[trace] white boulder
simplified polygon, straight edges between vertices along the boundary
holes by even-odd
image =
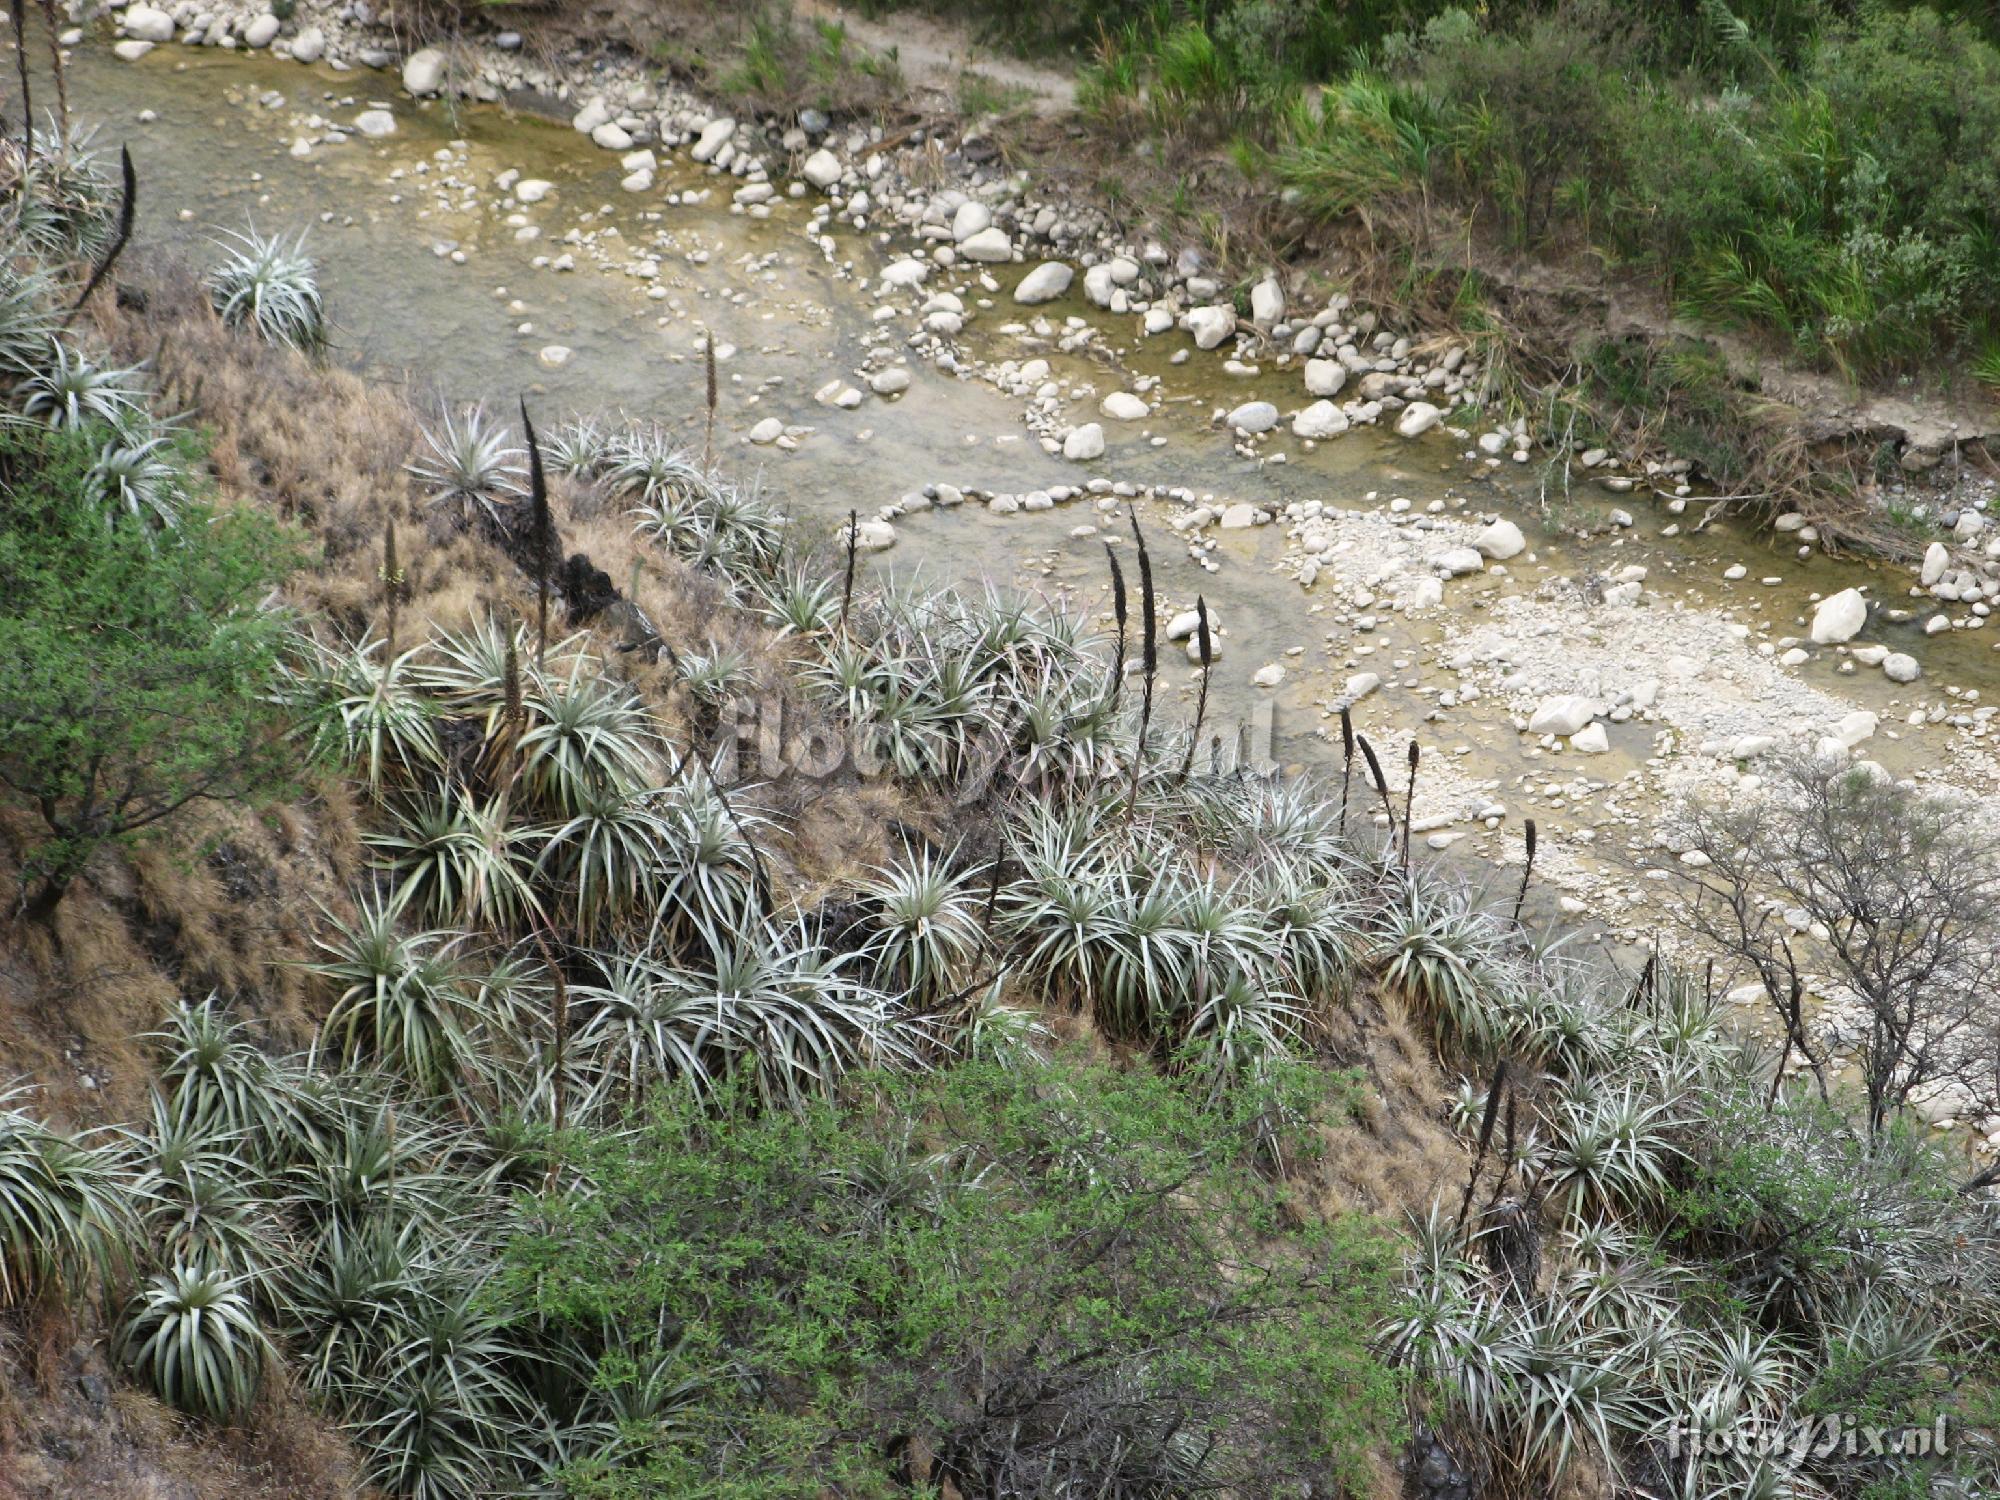
[[[1116,421],[1127,422],[1144,420],[1150,412],[1144,398],[1130,392],[1116,391],[1105,396],[1100,404],[1101,415]]]
[[[1349,426],[1349,419],[1332,401],[1323,399],[1315,402],[1295,414],[1292,423],[1292,432],[1301,439],[1327,439],[1345,432]]]
[[[1064,458],[1073,461],[1090,461],[1102,456],[1106,446],[1104,431],[1100,424],[1093,422],[1083,424],[1073,429],[1064,439],[1062,449]]]
[[[1310,359],[1305,363],[1304,376],[1307,392],[1316,397],[1326,398],[1338,394],[1345,382],[1347,375],[1346,367],[1336,360],[1328,359]]]
[[[426,97],[438,93],[444,82],[446,70],[446,55],[438,48],[423,48],[407,57],[402,70],[403,87],[413,96]]]
[[[1847,588],[1821,601],[1816,608],[1809,629],[1810,640],[1818,644],[1843,643],[1853,638],[1865,625],[1867,617],[1867,601],[1858,588]]]
[[[1529,732],[1536,735],[1547,734],[1573,736],[1602,712],[1598,700],[1579,694],[1566,694],[1545,698],[1537,706],[1530,719]]]
[[[1229,412],[1225,420],[1229,428],[1253,434],[1262,434],[1270,431],[1278,424],[1279,416],[1277,407],[1269,401],[1252,401],[1241,404]]]
[[[1419,401],[1410,403],[1398,416],[1395,429],[1398,434],[1406,438],[1413,438],[1435,427],[1442,418],[1443,412],[1431,403]]]
[[[993,264],[1003,263],[1012,258],[1013,246],[1006,232],[993,225],[968,237],[958,245],[959,253],[975,262]]]
[[[170,13],[149,4],[134,4],[124,12],[122,23],[127,36],[139,40],[157,43],[172,41],[175,30],[175,23]]]
[[[822,148],[813,152],[802,165],[801,174],[810,185],[821,190],[829,190],[839,182],[842,174],[842,167],[839,159],[829,150]]]
[[[1233,334],[1236,328],[1236,316],[1232,309],[1219,305],[1207,305],[1192,309],[1187,315],[1186,321],[1188,329],[1198,348],[1211,351]]]
[[[1608,752],[1610,748],[1607,732],[1603,724],[1592,721],[1570,737],[1569,745],[1572,750],[1584,754],[1599,754]]]
[[[1517,556],[1525,550],[1525,538],[1518,525],[1502,518],[1483,529],[1473,538],[1473,545],[1483,556],[1496,561],[1504,561]]]
[[[1014,301],[1024,305],[1034,305],[1054,300],[1066,293],[1073,279],[1074,273],[1071,267],[1059,261],[1046,261],[1036,266],[1023,277],[1014,291]]]

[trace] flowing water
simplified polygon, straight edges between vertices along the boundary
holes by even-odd
[[[1363,631],[1351,591],[1307,590],[1275,570],[1287,544],[1282,524],[1222,533],[1206,572],[1165,527],[1177,505],[1142,504],[1166,605],[1186,608],[1200,590],[1227,627],[1212,708],[1227,723],[1274,704],[1280,762],[1337,765],[1330,705],[1355,670],[1377,671],[1386,685],[1355,711],[1361,726],[1396,748],[1413,732],[1444,756],[1417,799],[1468,827],[1483,854],[1519,857],[1518,815],[1580,832],[1556,870],[1580,888],[1618,886],[1590,846],[1607,796],[1644,811],[1663,800],[1661,720],[1613,723],[1607,756],[1554,756],[1518,731],[1500,693],[1470,694],[1443,713],[1437,694],[1461,679],[1449,660],[1469,630],[1539,653],[1544,680],[1602,640],[1585,613],[1516,603],[1642,565],[1652,618],[1684,625],[1657,647],[1703,693],[1733,693],[1747,713],[1774,681],[1770,658],[1819,596],[1859,583],[1891,602],[1910,585],[1905,570],[1797,554],[1785,539],[1720,523],[1695,536],[1660,537],[1670,518],[1647,494],[1614,495],[1580,478],[1569,497],[1544,507],[1539,465],[1482,467],[1442,435],[1411,442],[1363,426],[1310,452],[1280,431],[1281,465],[1239,455],[1210,412],[1263,396],[1287,410],[1301,404],[1296,368],[1231,376],[1218,353],[1170,363],[1184,335],[1137,339],[1132,324],[1072,299],[1031,310],[1055,323],[1084,317],[1104,330],[1096,353],[1061,354],[1007,295],[1010,267],[960,339],[963,363],[1047,357],[1055,378],[1083,385],[1072,419],[1095,420],[1097,399],[1135,376],[1157,376],[1164,402],[1145,423],[1107,423],[1108,454],[1090,466],[1047,455],[1024,423],[1022,398],[913,360],[908,392],[845,412],[815,403],[812,393],[836,377],[854,383],[870,347],[906,336],[910,298],[894,321],[877,321],[872,275],[903,247],[835,224],[830,254],[809,229],[816,197],[774,200],[767,218],[729,210],[735,181],[671,156],[652,192],[621,192],[618,160],[563,124],[496,106],[413,105],[388,74],[310,68],[260,55],[167,47],[130,66],[93,46],[79,49],[71,90],[108,144],[130,141],[141,185],[141,239],[209,261],[218,230],[307,228],[343,358],[410,385],[421,401],[528,398],[541,413],[619,413],[695,430],[703,397],[702,340],[724,349],[720,447],[731,469],[757,471],[780,505],[820,532],[931,481],[1017,493],[1104,476],[1281,508],[1300,499],[1377,515],[1392,496],[1410,501],[1405,523],[1439,503],[1444,522],[1497,510],[1522,525],[1531,549],[1507,567],[1447,584],[1445,608],[1412,617],[1381,610]],[[1887,726],[1864,750],[1894,771],[1993,786],[1984,725],[1906,725],[1913,704],[1965,708],[2000,684],[1989,631],[1923,637],[1921,608],[1909,624],[1882,624],[1866,637],[1919,657],[1926,680],[1908,689],[1823,651],[1789,675],[1828,697],[1799,712],[1872,709]],[[1103,539],[1126,523],[1081,500],[1050,511],[999,516],[976,504],[899,518],[897,546],[871,564],[948,581],[996,580],[1107,608]],[[393,108],[394,135],[290,149],[372,106]],[[741,445],[740,436],[767,416],[815,428],[793,452]],[[1662,673],[1642,630],[1635,658],[1612,663],[1605,690]],[[506,170],[554,184],[544,202],[520,206],[492,184]],[[1503,799],[1516,821],[1483,829],[1469,808]],[[1289,668],[1276,691],[1252,688],[1250,674],[1269,661]],[[1190,671],[1175,654],[1165,678],[1179,701],[1191,696]],[[628,274],[644,248],[658,253],[656,276]],[[578,264],[567,273],[531,264],[568,251]],[[1784,723],[1788,706],[1773,703],[1773,732],[1826,726]],[[1603,523],[1621,505],[1638,519],[1628,530]],[[558,369],[539,357],[552,344],[572,351]]]

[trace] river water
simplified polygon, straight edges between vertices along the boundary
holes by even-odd
[[[1628,937],[1654,920],[1629,865],[1651,815],[1688,787],[1698,739],[1747,727],[1824,733],[1830,716],[1866,708],[1886,726],[1862,751],[1891,769],[1988,792],[2000,781],[1974,704],[2000,686],[1992,630],[1924,637],[1906,569],[1798,554],[1785,538],[1721,523],[1696,536],[1660,536],[1674,519],[1646,493],[1614,495],[1579,473],[1565,500],[1545,507],[1542,465],[1485,467],[1441,435],[1409,442],[1365,426],[1309,451],[1282,432],[1259,459],[1242,457],[1210,412],[1262,396],[1288,411],[1302,403],[1296,368],[1226,375],[1220,353],[1171,363],[1185,335],[1138,339],[1134,323],[1072,299],[1031,310],[1055,324],[1082,317],[1104,330],[1096,353],[1061,354],[1005,292],[1022,267],[994,267],[1000,283],[959,342],[965,364],[1044,356],[1070,396],[1072,421],[1096,420],[1096,399],[1139,376],[1157,377],[1162,403],[1146,423],[1105,423],[1110,450],[1089,466],[1048,455],[1024,424],[1022,398],[912,359],[908,392],[841,412],[812,399],[828,380],[854,382],[872,346],[900,347],[913,322],[910,297],[885,321],[871,277],[905,246],[834,224],[830,255],[811,231],[814,196],[776,200],[766,219],[730,211],[732,180],[673,157],[649,193],[621,192],[618,160],[563,124],[496,106],[413,103],[390,74],[302,66],[266,56],[167,46],[128,66],[92,44],[77,51],[71,93],[106,145],[130,142],[141,183],[141,242],[207,262],[220,229],[307,230],[343,359],[410,386],[418,402],[527,399],[543,414],[622,414],[694,429],[703,398],[702,339],[722,348],[721,452],[807,526],[827,531],[854,507],[864,515],[929,481],[1017,493],[1101,477],[1188,489],[1273,510],[1309,498],[1353,515],[1363,553],[1422,547],[1408,523],[1434,507],[1445,524],[1499,511],[1522,526],[1531,549],[1508,566],[1447,583],[1445,608],[1411,617],[1375,607],[1345,575],[1307,591],[1277,569],[1286,547],[1284,524],[1221,533],[1205,571],[1166,527],[1178,505],[1142,503],[1166,607],[1187,607],[1200,590],[1227,627],[1212,705],[1221,721],[1248,721],[1269,702],[1282,763],[1335,764],[1330,705],[1355,671],[1376,671],[1385,685],[1355,709],[1359,724],[1395,750],[1413,733],[1441,753],[1428,759],[1417,810],[1491,859],[1519,858],[1519,817],[1535,815],[1555,853],[1543,866]],[[897,545],[871,564],[956,583],[990,579],[1108,608],[1102,537],[1125,522],[1080,502],[1037,513],[997,515],[976,504],[899,518]],[[1867,636],[1920,659],[1925,680],[1903,688],[1831,651],[1789,668],[1774,664],[1817,596],[1856,584],[1915,613]],[[1660,712],[1610,725],[1612,751],[1586,760],[1521,734],[1522,691],[1572,691],[1571,669],[1608,695],[1627,683],[1667,677]],[[291,149],[373,106],[393,110],[394,135]],[[1633,566],[1646,569],[1644,609],[1592,612],[1592,592]],[[815,428],[791,453],[738,441],[768,416]],[[493,184],[507,170],[554,184],[542,202],[523,206]],[[1277,690],[1253,688],[1250,675],[1267,662],[1288,668]],[[1185,698],[1192,673],[1172,656],[1166,682]],[[628,274],[643,248],[659,256],[651,278]],[[1469,814],[1496,800],[1510,812],[1489,826]],[[563,273],[531,262],[568,252],[577,268]],[[551,344],[572,351],[559,369],[539,356]],[[1605,524],[1619,506],[1635,515],[1629,529]]]

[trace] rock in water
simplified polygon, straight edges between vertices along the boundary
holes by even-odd
[[[724,116],[711,121],[702,129],[690,153],[695,162],[706,163],[718,153],[734,134],[736,127],[736,122],[733,117]]]
[[[1253,434],[1262,434],[1270,431],[1278,424],[1279,414],[1275,405],[1267,401],[1251,401],[1243,404],[1230,411],[1225,420],[1228,426],[1234,429]]]
[[[1064,439],[1062,452],[1065,458],[1074,461],[1089,461],[1102,456],[1106,446],[1102,425],[1093,422],[1083,424],[1073,429]]]
[[[828,191],[839,182],[842,174],[842,167],[838,157],[829,150],[822,148],[812,153],[803,164],[802,173],[806,181],[816,188]]]
[[[993,218],[990,208],[982,202],[968,201],[959,206],[954,214],[951,225],[951,231],[954,243],[962,243],[991,226]]]
[[[1329,400],[1318,400],[1295,414],[1292,423],[1292,432],[1301,439],[1327,439],[1345,432],[1349,426],[1349,421],[1345,414]]]
[[[326,43],[323,31],[318,26],[308,26],[299,31],[291,42],[290,51],[292,58],[301,63],[309,64],[319,61],[324,55]]]
[[[258,49],[268,47],[278,34],[281,24],[276,16],[267,12],[256,16],[244,30],[243,38],[247,48]]]
[[[1847,588],[1821,601],[1814,612],[1809,633],[1812,641],[1819,644],[1843,643],[1853,638],[1866,625],[1867,605],[1865,598],[1857,588]]]
[[[1576,693],[1545,698],[1536,708],[1529,722],[1529,733],[1573,736],[1598,715],[1600,707],[1596,700]]]
[[[1326,359],[1311,359],[1306,362],[1304,375],[1307,392],[1316,397],[1330,397],[1338,394],[1344,384],[1347,372],[1345,367],[1336,360]]]
[[[1915,658],[1905,653],[1889,653],[1882,662],[1882,670],[1890,680],[1902,684],[1913,682],[1921,676],[1921,667]]]
[[[970,236],[958,246],[961,254],[976,262],[996,264],[1005,262],[1011,258],[1013,247],[1008,235],[1001,229],[990,226]]]
[[[1100,404],[1100,413],[1113,420],[1126,422],[1143,420],[1149,414],[1149,408],[1143,398],[1131,392],[1117,391],[1105,396]]]
[[[1406,438],[1412,438],[1428,431],[1439,423],[1443,414],[1439,408],[1427,402],[1417,401],[1407,406],[1396,421],[1396,433]]]
[[[1032,305],[1048,302],[1061,296],[1068,290],[1074,275],[1072,268],[1062,262],[1048,261],[1038,265],[1021,280],[1014,291],[1014,300],[1019,304]]]
[[[172,16],[163,10],[148,4],[134,4],[125,11],[122,22],[127,35],[134,39],[157,43],[171,41],[174,35],[175,25]]]
[[[1187,314],[1187,326],[1198,348],[1211,351],[1233,334],[1236,327],[1236,318],[1233,309],[1218,305],[1196,307]]]
[[[1473,539],[1473,546],[1487,558],[1498,561],[1511,559],[1525,550],[1525,538],[1519,527],[1510,521],[1504,519],[1495,522],[1479,532]]]
[[[441,50],[434,48],[423,48],[411,55],[405,62],[402,72],[403,85],[410,94],[417,97],[425,97],[436,94],[443,85],[446,69],[446,58]]]
[[[854,530],[854,549],[859,552],[873,552],[885,550],[894,545],[897,538],[894,527],[888,522],[877,519],[861,520]],[[839,529],[845,534],[847,527],[843,526]]]
[[[1601,723],[1592,722],[1586,725],[1570,737],[1569,744],[1572,750],[1585,754],[1599,754],[1608,752],[1610,748],[1607,732]]]

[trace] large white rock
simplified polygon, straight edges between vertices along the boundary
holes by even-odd
[[[1065,458],[1074,461],[1088,461],[1102,456],[1106,446],[1104,431],[1101,425],[1093,422],[1083,424],[1073,429],[1064,439],[1062,451]]]
[[[754,444],[766,445],[774,442],[784,434],[784,423],[779,417],[767,417],[754,425],[747,435],[748,441]]]
[[[602,149],[610,151],[627,152],[633,147],[634,141],[629,132],[614,122],[608,121],[596,127],[590,134],[592,141]]]
[[[1267,328],[1281,320],[1284,316],[1286,301],[1282,288],[1274,277],[1268,275],[1253,286],[1250,295],[1253,320],[1260,326]]]
[[[991,226],[993,222],[992,210],[985,204],[976,200],[968,200],[957,208],[952,218],[951,231],[954,243],[961,243]]]
[[[537,179],[521,179],[515,185],[513,191],[517,200],[523,204],[535,204],[546,198],[553,189],[553,184],[547,180]]]
[[[397,127],[395,117],[389,110],[376,108],[365,110],[354,118],[354,127],[359,133],[368,138],[380,138],[395,134]]]
[[[1905,653],[1889,653],[1882,662],[1882,671],[1892,681],[1903,684],[1916,681],[1921,675],[1921,667],[1915,658]]]
[[[1484,562],[1479,552],[1469,547],[1454,547],[1446,549],[1430,557],[1431,566],[1441,570],[1449,576],[1455,577],[1483,571]]]
[[[1171,642],[1192,638],[1198,633],[1199,612],[1190,608],[1176,614],[1166,623],[1165,638]],[[1212,634],[1219,629],[1219,614],[1211,608],[1208,612],[1210,630]]]
[[[403,87],[415,97],[424,97],[436,94],[443,85],[446,71],[446,56],[439,48],[423,48],[406,58],[402,71]]]
[[[1349,419],[1331,400],[1319,400],[1296,413],[1292,421],[1292,432],[1301,439],[1327,439],[1345,432],[1349,426]]]
[[[115,43],[112,49],[114,56],[123,61],[136,62],[153,50],[156,44],[149,41],[128,38]]]
[[[813,152],[806,160],[801,169],[803,178],[814,187],[823,190],[832,189],[840,180],[843,171],[840,159],[829,150],[822,148]]]
[[[269,46],[276,37],[281,27],[279,19],[274,15],[267,12],[255,17],[244,29],[243,38],[246,46],[253,49],[261,49]]]
[[[1810,626],[1809,634],[1812,641],[1819,644],[1843,643],[1851,639],[1866,625],[1867,603],[1858,588],[1847,588],[1821,601],[1816,608]]]
[[[1084,277],[1084,290],[1086,298],[1095,306],[1107,308],[1111,305],[1112,297],[1116,288],[1109,264],[1099,264],[1087,268]]]
[[[1207,305],[1192,309],[1187,315],[1187,326],[1198,348],[1211,351],[1233,334],[1236,327],[1236,316],[1232,309],[1219,305]]]
[[[912,379],[909,367],[898,365],[888,367],[872,375],[869,380],[870,389],[879,396],[890,396],[899,394],[908,389]]]
[[[1831,737],[1850,750],[1872,737],[1878,726],[1878,716],[1872,712],[1863,710],[1848,714],[1834,726]]]
[[[1105,396],[1100,404],[1101,414],[1110,419],[1123,422],[1143,420],[1150,411],[1143,398],[1131,392],[1117,391]]]
[[[1538,704],[1530,719],[1529,732],[1535,734],[1551,734],[1561,736],[1573,736],[1601,712],[1601,705],[1594,699],[1577,693],[1547,697]]]
[[[1923,558],[1920,574],[1920,585],[1930,587],[1940,580],[1950,563],[1950,551],[1942,542],[1933,542],[1927,548]]]
[[[1013,249],[1011,241],[1005,231],[992,225],[971,235],[959,245],[959,252],[968,259],[976,262],[993,264],[1004,263],[1011,258]]]
[[[122,22],[127,36],[140,40],[160,43],[172,40],[175,30],[174,18],[165,11],[148,4],[134,4],[124,12]]]
[[[1397,418],[1396,433],[1406,438],[1418,436],[1436,426],[1441,419],[1443,414],[1439,408],[1427,402],[1417,401],[1408,405]]]
[[[887,287],[907,288],[919,285],[927,279],[930,269],[927,263],[907,257],[890,264],[881,274],[881,280]]]
[[[873,552],[885,550],[894,545],[897,538],[892,523],[878,519],[860,520],[854,529],[854,547],[857,552]],[[847,528],[843,526],[840,530],[844,537]]]
[[[1309,359],[1305,365],[1304,375],[1306,388],[1309,394],[1323,398],[1337,395],[1344,384],[1347,374],[1346,367],[1336,360],[1326,359]]]
[[[700,132],[690,153],[695,162],[706,163],[711,160],[732,137],[736,128],[736,122],[733,117],[724,116],[711,121]]]
[[[1015,289],[1014,300],[1019,304],[1032,305],[1048,302],[1060,297],[1067,291],[1073,279],[1074,273],[1071,267],[1059,261],[1047,261],[1038,265],[1024,276]]]
[[[1229,412],[1225,420],[1230,428],[1253,434],[1267,433],[1277,425],[1279,418],[1278,409],[1273,403],[1259,400],[1244,403]]]
[[[309,26],[300,30],[290,43],[290,54],[295,61],[308,64],[316,62],[324,56],[326,43],[323,31],[317,26]]]
[[[1610,748],[1607,731],[1601,723],[1593,722],[1586,725],[1569,738],[1569,746],[1574,751],[1585,754],[1599,754],[1608,752]]]
[[[1473,546],[1487,558],[1498,561],[1511,559],[1525,550],[1525,538],[1519,527],[1511,521],[1501,519],[1482,529],[1473,539]]]

